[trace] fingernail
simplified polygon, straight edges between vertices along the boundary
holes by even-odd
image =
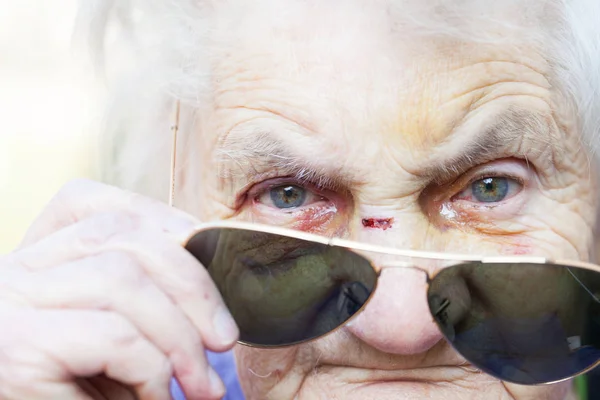
[[[228,345],[232,344],[236,341],[239,334],[238,328],[229,311],[222,305],[215,314],[213,321],[213,325],[216,333],[222,340],[223,344]]]
[[[221,397],[225,394],[225,388],[223,383],[217,373],[213,369],[209,367],[208,375],[209,377],[210,385],[211,389],[211,393],[216,396]]]

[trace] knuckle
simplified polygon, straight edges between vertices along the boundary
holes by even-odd
[[[24,365],[16,365],[12,364],[10,370],[10,375],[9,379],[3,379],[0,377],[3,389],[6,394],[4,398],[12,399],[23,398],[17,396],[31,396],[35,394],[39,394],[37,389],[40,377],[39,371],[32,366]]]
[[[160,379],[164,379],[168,380],[172,375],[173,377],[174,371],[171,362],[168,358],[164,357],[161,362],[157,363],[155,374],[156,378]]]
[[[3,305],[0,308],[0,326],[3,326],[0,330],[0,358],[7,357],[12,354],[15,347],[27,337],[27,334],[30,330],[28,318],[25,317],[22,309],[10,306]]]
[[[127,251],[121,250],[114,250],[103,253],[101,260],[101,264],[102,271],[112,276],[112,284],[122,289],[137,289],[145,287],[150,284],[150,280],[138,257]]]
[[[218,291],[215,284],[207,270],[190,255],[180,246],[174,245],[169,251],[169,258],[176,267],[164,272],[171,278],[167,280],[172,283],[172,289],[177,290],[177,297],[183,301],[197,301],[200,296],[206,301],[213,301],[215,296]]]
[[[188,280],[182,280],[178,282],[177,289],[177,296],[180,301],[185,303],[189,302],[194,301],[198,298],[199,294],[201,295],[205,294],[201,290],[197,282],[192,281]],[[204,295],[204,299],[206,300],[208,296]]]
[[[207,273],[207,276],[197,277],[194,279],[183,279],[178,281],[179,284],[177,288],[177,296],[183,301],[197,301],[200,297],[203,302],[219,304],[220,300],[216,293],[219,293]]]
[[[31,396],[36,384],[39,380],[39,372],[27,357],[31,358],[31,347],[24,343],[27,330],[22,318],[17,318],[15,313],[2,312],[0,315],[0,325],[4,327],[0,332],[0,399],[20,399],[27,395]]]
[[[108,318],[105,322],[111,329],[109,340],[112,348],[122,351],[127,351],[128,353],[143,354],[147,349],[149,345],[146,338],[142,336],[133,324],[122,315],[116,313],[108,316]]]
[[[134,331],[121,324],[121,329],[118,330],[113,338],[113,345],[115,348],[126,349],[133,349],[141,347],[144,345],[144,341],[137,332]]]
[[[203,277],[198,274],[183,270],[183,271],[178,270],[176,271],[169,271],[169,274],[172,274],[173,278],[171,281],[173,284],[173,289],[176,289],[179,298],[183,300],[192,300],[197,299],[199,294],[204,293],[207,285],[206,281],[211,279]]]
[[[24,291],[24,285],[27,283],[21,282],[13,282],[7,281],[3,276],[0,280],[0,301],[4,304],[8,305],[9,304],[16,306],[30,306],[31,302],[26,293],[26,288]],[[0,326],[4,326],[2,323]],[[1,320],[1,314],[0,317]]]
[[[86,226],[81,231],[79,237],[80,245],[86,247],[96,247],[116,238],[122,234],[139,228],[140,224],[140,218],[134,214],[125,212],[111,212],[96,215],[86,222]]]

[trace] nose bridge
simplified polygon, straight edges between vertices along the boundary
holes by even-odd
[[[376,290],[368,304],[348,328],[353,333],[368,344],[385,352],[400,354],[416,354],[426,352],[443,338],[431,315],[427,299],[427,290],[430,275],[438,266],[439,260],[417,259],[373,252],[368,252],[367,256],[372,262],[379,273],[379,277]],[[359,205],[349,230],[351,240],[389,248],[418,250],[435,249],[435,232],[422,212],[414,196],[401,196],[396,199],[372,201],[366,206],[363,198],[358,200]],[[386,221],[382,224],[362,223],[366,221]]]
[[[376,264],[376,268],[381,276],[385,271],[392,269],[404,269],[412,271],[416,274],[418,273],[422,274],[426,284],[429,284],[431,280],[431,276],[428,268],[421,266],[414,262],[414,259],[410,258],[405,258],[402,260],[395,260],[391,259],[386,261],[382,261]]]
[[[378,272],[384,270],[410,267],[425,275],[426,281],[432,279],[439,270],[454,263],[451,259],[440,259],[439,253],[447,251],[448,235],[433,224],[418,204],[418,196],[413,194],[393,199],[375,201],[371,199],[370,205],[365,205],[363,197],[359,199],[357,210],[349,225],[348,233],[349,239],[362,243],[399,250],[414,250],[423,253],[423,257],[414,258],[373,252],[369,252],[367,256],[373,263]],[[438,253],[431,258],[426,257],[427,252]]]

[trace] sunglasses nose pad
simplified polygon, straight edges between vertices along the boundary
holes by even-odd
[[[448,309],[451,305],[451,301],[446,298],[442,298],[437,295],[432,295],[429,299],[429,304],[431,312],[442,332],[447,339],[454,342],[455,334],[454,325],[449,322]]]
[[[465,317],[469,315],[471,308],[471,295],[465,280],[459,276],[454,276],[441,282],[436,282],[430,288],[428,299],[429,307],[432,315],[446,338],[452,342],[455,338],[455,326],[459,324]]]
[[[358,312],[369,298],[371,292],[360,282],[357,281],[353,282],[347,282],[341,285],[340,292],[337,303],[337,309],[340,322],[344,322]]]

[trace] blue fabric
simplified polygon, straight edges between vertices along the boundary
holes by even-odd
[[[218,373],[226,387],[226,394],[223,400],[244,400],[245,398],[241,389],[237,375],[234,358],[231,351],[224,353],[217,353],[207,352],[208,361],[215,370]],[[175,380],[173,378],[171,388],[173,400],[186,400],[183,392]]]

